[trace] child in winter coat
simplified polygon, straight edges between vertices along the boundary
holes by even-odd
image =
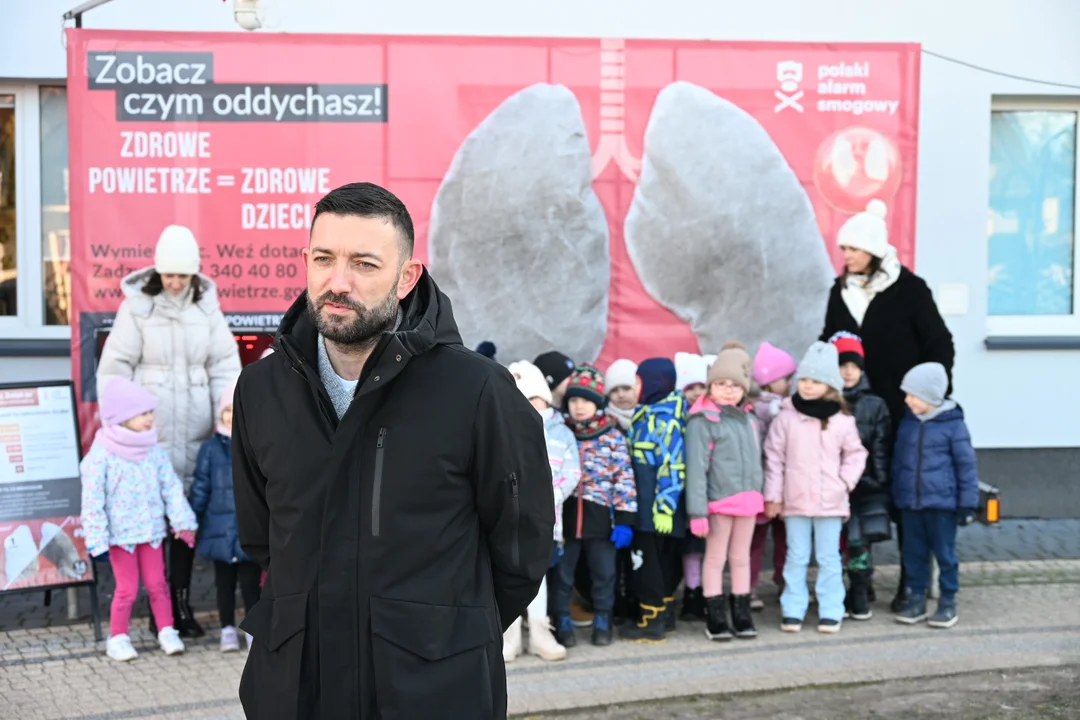
[[[762,342],[755,356],[752,377],[758,389],[751,401],[758,421],[763,445],[772,421],[779,413],[782,402],[791,394],[792,379],[796,371],[796,361],[791,355],[767,342]],[[758,516],[751,546],[751,608],[756,611],[763,610],[764,604],[758,597],[757,588],[764,565],[764,553],[768,535],[771,530],[773,541],[773,581],[782,591],[784,562],[787,553],[785,526],[783,519],[777,518],[771,520],[763,514]]]
[[[215,434],[201,446],[197,459],[193,482],[189,495],[190,504],[199,521],[197,552],[214,563],[217,602],[221,625],[220,652],[230,652],[240,650],[239,637],[235,623],[235,593],[238,580],[246,612],[260,599],[261,568],[242,551],[239,540],[233,486],[231,447],[232,407],[235,383],[222,394],[219,404]],[[251,639],[245,632],[245,640],[249,648]]]
[[[565,647],[575,647],[574,624],[569,614],[571,593],[577,563],[583,551],[586,555],[591,576],[593,615],[592,644],[600,646],[612,643],[612,609],[614,604],[616,551],[630,546],[637,517],[637,501],[629,448],[625,437],[611,418],[603,412],[606,401],[602,374],[594,367],[586,365],[576,368],[569,380],[564,399],[569,425],[577,441],[582,467],[582,482],[563,506],[565,550],[559,562],[555,592],[558,642]]]
[[[639,398],[641,394],[641,385],[637,373],[638,368],[637,364],[627,359],[618,359],[611,364],[605,373],[604,382],[608,398],[608,402],[605,412],[618,422],[619,426],[624,432],[629,433],[632,421],[638,406]]]
[[[665,643],[669,632],[675,632],[674,593],[678,580],[676,574],[680,545],[687,526],[683,493],[685,483],[684,430],[686,415],[685,399],[676,389],[676,367],[669,358],[649,358],[637,368],[642,403],[633,417],[630,443],[638,510],[633,542],[634,585],[640,605],[640,613],[635,622],[621,627],[620,636],[625,640],[641,643]]]
[[[909,591],[905,605],[895,619],[903,624],[915,624],[927,619],[926,597],[930,582],[930,557],[935,556],[940,572],[940,596],[936,612],[928,621],[933,628],[951,628],[958,620],[956,597],[959,587],[959,563],[955,548],[957,527],[973,523],[978,505],[978,473],[975,453],[962,409],[952,400],[947,398],[948,378],[944,367],[938,363],[924,363],[913,368],[906,374],[901,385],[909,411],[899,425],[892,464],[892,494],[895,505],[900,510],[903,534],[902,560],[907,578]]]
[[[516,380],[518,388],[539,412],[544,422],[544,431],[552,477],[556,520],[553,539],[553,563],[557,561],[563,549],[562,505],[578,486],[581,478],[581,468],[576,439],[561,415],[551,405],[551,391],[541,371],[534,365],[525,360],[509,365],[509,370]],[[548,593],[546,577],[541,583],[537,596],[528,606],[529,632],[529,652],[544,660],[555,661],[566,658],[566,649],[553,637],[548,616]],[[522,625],[520,617],[504,634],[503,654],[505,662],[513,662],[522,651]]]
[[[765,443],[766,463],[765,494],[767,516],[771,518],[784,516],[788,546],[784,572],[784,589],[781,597],[782,631],[800,632],[809,603],[806,574],[813,545],[818,567],[816,590],[819,608],[819,633],[838,633],[844,614],[845,593],[839,545],[842,527],[849,514],[849,495],[863,475],[867,453],[860,439],[854,418],[847,411],[841,394],[843,386],[836,347],[820,341],[811,345],[798,368],[797,394],[783,401],[780,413],[773,421]]]
[[[689,519],[687,519],[687,536],[684,540],[682,564],[684,587],[684,596],[681,606],[680,619],[691,621],[696,620],[704,621],[706,617],[704,597],[701,583],[702,571],[705,549],[705,540],[689,533]],[[706,386],[708,369],[716,361],[716,355],[703,355],[678,351],[675,355],[676,379],[676,389],[682,392],[685,399],[685,407],[687,411],[706,393]]]
[[[888,478],[891,430],[891,421],[888,408],[883,399],[872,392],[864,373],[865,355],[860,337],[841,331],[829,340],[837,348],[841,374],[844,384],[843,395],[855,419],[861,441],[869,454],[862,477],[850,496],[851,516],[845,527],[847,546],[846,568],[850,584],[846,602],[847,614],[854,620],[868,620],[873,616],[870,607],[872,587],[871,582],[872,563],[871,550],[864,528],[872,515],[887,518],[889,498]]]
[[[691,529],[695,536],[707,537],[703,581],[707,612],[706,637],[713,640],[730,640],[733,636],[746,639],[757,637],[750,606],[750,550],[756,518],[764,509],[760,440],[757,420],[746,400],[751,384],[752,360],[741,343],[730,342],[724,345],[708,372],[708,391],[691,409],[687,427],[687,495]],[[723,573],[726,564],[730,567],[732,588],[730,597],[731,623],[727,619],[728,599],[723,592]]]
[[[173,609],[165,573],[162,543],[166,536],[166,516],[175,536],[193,547],[196,519],[184,496],[182,480],[176,475],[166,451],[159,445],[154,424],[155,395],[140,386],[123,378],[112,378],[100,392],[101,427],[80,466],[82,482],[82,524],[87,550],[92,557],[108,552],[116,583],[110,614],[110,632],[105,653],[114,660],[128,661],[138,657],[128,634],[131,611],[137,597],[141,572],[158,628],[158,643],[167,656],[184,652],[184,645],[173,625]]]

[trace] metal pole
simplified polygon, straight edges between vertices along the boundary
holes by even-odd
[[[79,606],[77,589],[73,587],[69,587],[66,592],[67,600],[67,620],[76,620],[79,616]]]
[[[109,2],[112,0],[89,0],[66,12],[63,16],[63,20],[75,20],[77,27],[81,27],[81,15],[86,12]]]

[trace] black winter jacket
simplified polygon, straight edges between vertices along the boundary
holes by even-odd
[[[873,496],[881,496],[884,500],[888,500],[889,472],[891,457],[891,423],[889,411],[884,401],[871,391],[865,374],[857,386],[844,390],[844,396],[850,406],[857,425],[860,438],[868,453],[864,473],[851,495],[852,502],[857,503]]]
[[[842,299],[843,277],[837,279],[830,292],[821,340],[826,341],[839,330],[861,336],[866,358],[866,374],[873,391],[884,399],[889,409],[894,433],[906,411],[900,384],[907,371],[920,363],[937,362],[943,365],[950,378],[948,394],[952,394],[952,371],[954,360],[953,338],[938,310],[931,292],[925,281],[903,267],[896,282],[875,296],[870,303],[860,328]]]
[[[495,718],[506,718],[506,684],[501,633],[527,609],[549,565],[554,517],[550,474],[542,421],[503,367],[463,347],[448,302],[425,270],[415,290],[402,303],[403,319],[398,330],[381,337],[361,375],[353,403],[339,421],[318,372],[317,332],[302,295],[286,313],[274,343],[276,352],[246,368],[239,379],[234,406],[233,457],[241,546],[268,571],[263,595],[240,626],[255,637],[240,684],[240,698],[249,719]]]

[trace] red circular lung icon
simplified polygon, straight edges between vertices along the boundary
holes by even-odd
[[[819,145],[814,162],[814,182],[818,191],[828,204],[837,210],[847,213],[861,213],[872,198],[888,202],[898,190],[902,174],[900,152],[894,141],[877,131],[866,127],[855,126],[842,129],[830,135]]]

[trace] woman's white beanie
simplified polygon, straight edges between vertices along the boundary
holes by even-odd
[[[837,233],[837,244],[842,247],[850,247],[863,250],[878,258],[884,258],[887,254],[890,247],[886,222],[887,207],[883,201],[874,198],[868,204],[865,212],[854,215],[843,224]]]
[[[526,398],[530,400],[536,396],[542,399],[550,406],[552,402],[552,396],[551,391],[543,374],[536,366],[529,362],[523,360],[511,364],[508,369],[515,379],[518,388]]]
[[[154,262],[155,270],[160,274],[194,275],[199,272],[200,264],[200,250],[196,239],[191,230],[186,227],[178,225],[169,225],[162,232],[156,246]]]

